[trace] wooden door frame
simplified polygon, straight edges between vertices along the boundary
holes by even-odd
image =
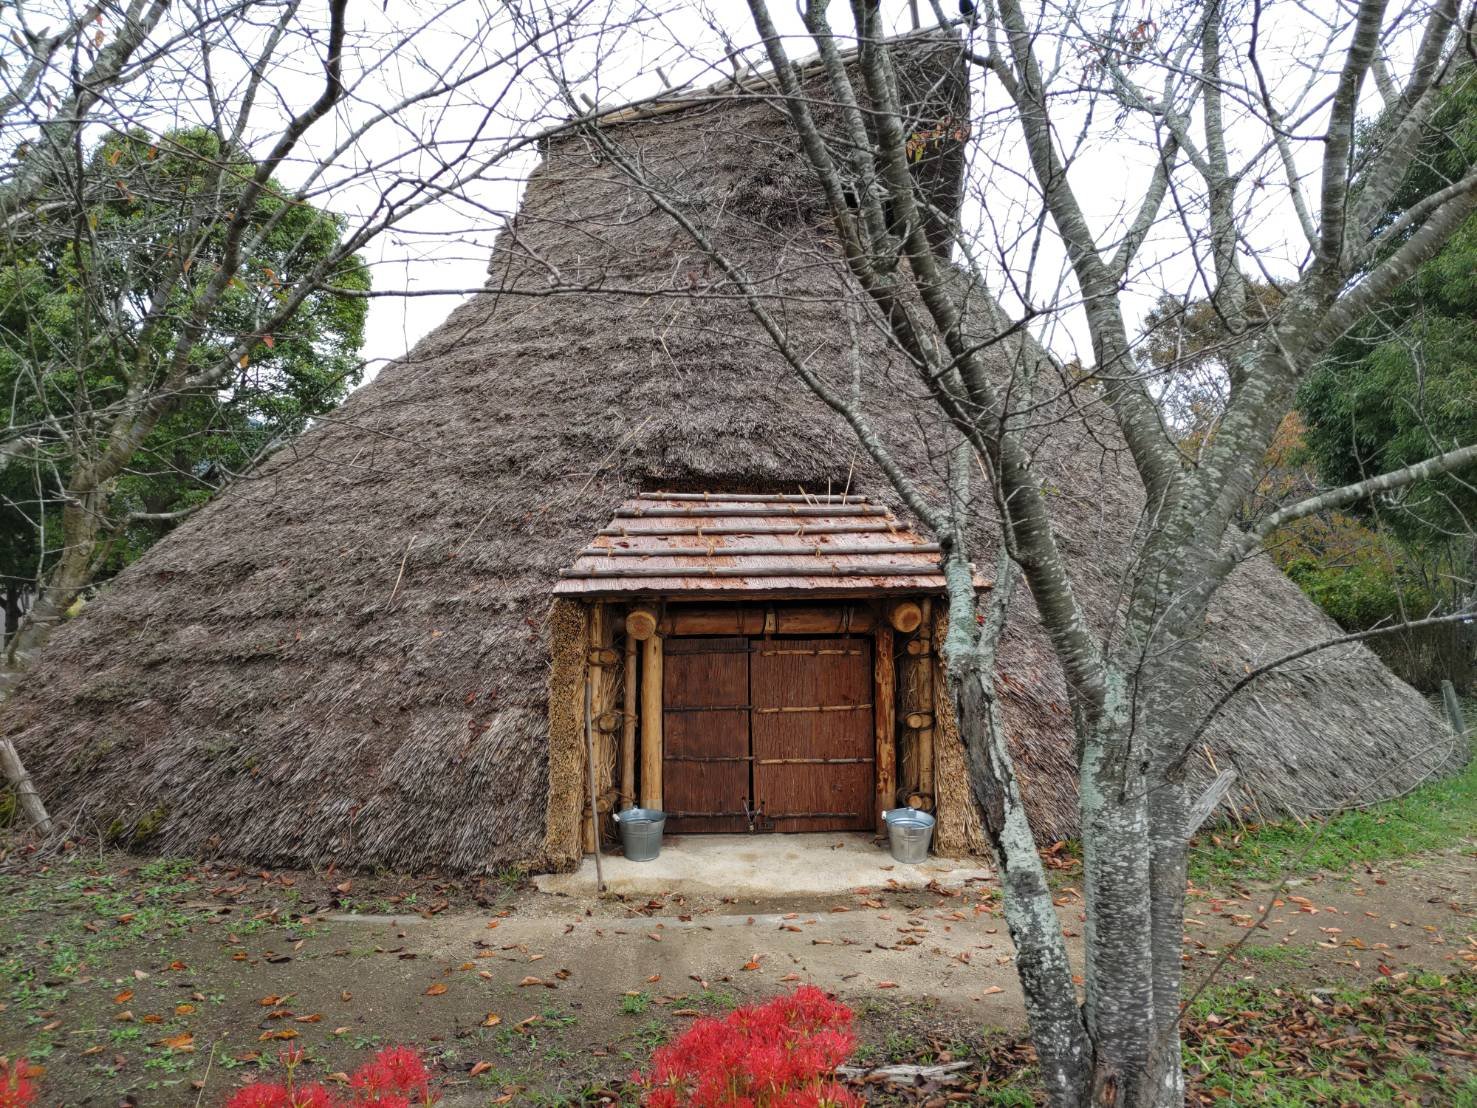
[[[874,632],[873,661],[874,769],[875,800],[873,806],[874,830],[880,832],[884,827],[881,812],[893,806],[896,792],[896,761],[897,741],[895,719],[895,670],[893,629],[887,622],[878,620]]]
[[[879,833],[883,826],[880,813],[895,806],[897,790],[897,754],[896,681],[894,611],[899,601],[837,599],[831,602],[815,601],[812,608],[800,610],[801,619],[819,619],[823,609],[863,606],[878,614],[869,621],[873,641],[874,767],[874,826]],[[662,602],[637,604],[637,608],[652,612],[651,622],[638,637],[641,659],[639,683],[639,735],[635,735],[632,762],[639,761],[639,794],[641,806],[661,808],[663,796],[662,681],[664,631],[678,629]],[[750,633],[746,620],[707,615],[707,610],[693,606],[693,625],[681,628],[689,633]],[[773,617],[763,615],[763,600],[756,600],[755,606],[758,629],[773,629]],[[712,630],[697,620],[713,620]]]

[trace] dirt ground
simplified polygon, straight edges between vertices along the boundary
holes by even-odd
[[[987,1070],[991,1050],[1019,1035],[1025,1017],[994,888],[981,884],[911,893],[868,887],[841,897],[764,902],[660,896],[639,902],[547,894],[509,885],[265,871],[81,851],[47,860],[13,852],[0,871],[0,1055],[24,1055],[43,1068],[44,1104],[217,1105],[248,1076],[273,1067],[283,1046],[301,1046],[314,1078],[351,1070],[380,1044],[417,1044],[436,1064],[447,1105],[580,1103],[612,1090],[662,1041],[695,1018],[810,981],[838,995],[858,1012],[862,1062],[974,1059]],[[1477,967],[1477,853],[1467,850],[1438,853],[1398,867],[1304,880],[1274,898],[1263,888],[1191,890],[1185,954],[1191,984],[1225,961],[1218,978],[1309,985],[1391,979],[1423,970],[1445,973]],[[1062,926],[1076,956],[1083,916],[1069,867],[1057,873]]]

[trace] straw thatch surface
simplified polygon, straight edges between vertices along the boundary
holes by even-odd
[[[717,278],[680,232],[577,137],[554,143],[492,263],[490,287],[345,404],[339,413],[278,453],[257,479],[238,486],[151,550],[55,640],[31,680],[7,707],[4,731],[15,738],[57,814],[120,839],[167,851],[219,851],[262,861],[478,871],[568,863],[568,833],[546,838],[546,808],[579,804],[565,750],[551,791],[549,751],[550,588],[618,503],[642,490],[783,491],[852,487],[902,509],[860,455],[848,430],[796,383],[738,301],[711,295]],[[615,131],[681,194],[707,227],[771,292],[804,294],[776,307],[813,363],[840,381],[861,368],[864,397],[929,486],[929,410],[873,328],[858,323],[859,358],[828,294],[838,278],[813,263],[833,257],[819,205],[784,121],[769,104],[749,97],[694,105],[623,124]],[[1349,648],[1264,681],[1235,704],[1212,735],[1217,760],[1234,760],[1264,807],[1309,810],[1400,790],[1437,763],[1441,721],[1361,648]],[[1059,496],[1061,535],[1095,619],[1108,628],[1142,491],[1105,431],[1087,440],[1080,419],[1041,429],[1040,467]],[[1011,730],[1043,832],[1065,834],[1074,823],[1070,741],[1058,674],[1024,600],[1005,653]],[[1264,560],[1237,571],[1207,637],[1206,697],[1257,661],[1331,634],[1335,628]],[[682,295],[547,294],[554,272],[564,281],[672,291]],[[920,66],[925,87],[951,65]]]

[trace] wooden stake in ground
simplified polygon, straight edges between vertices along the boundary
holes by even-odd
[[[1467,731],[1467,724],[1452,681],[1443,679],[1441,686],[1444,706],[1453,730],[1459,738],[1465,738]]]
[[[589,795],[591,839],[595,862],[598,893],[605,892],[598,826],[598,799],[596,787],[592,709],[593,685],[590,675],[590,667],[587,666],[584,688],[584,730],[586,746],[586,766]]]
[[[16,796],[18,806],[30,824],[41,834],[50,834],[53,828],[52,820],[42,800],[12,743],[8,740],[0,739],[0,765]]]

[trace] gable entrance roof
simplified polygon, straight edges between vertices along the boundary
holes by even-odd
[[[780,495],[647,492],[621,503],[610,522],[562,573],[553,593],[567,597],[636,596],[789,595],[873,595],[942,592],[946,586],[939,568],[939,544],[927,541],[885,507],[858,495]]]

